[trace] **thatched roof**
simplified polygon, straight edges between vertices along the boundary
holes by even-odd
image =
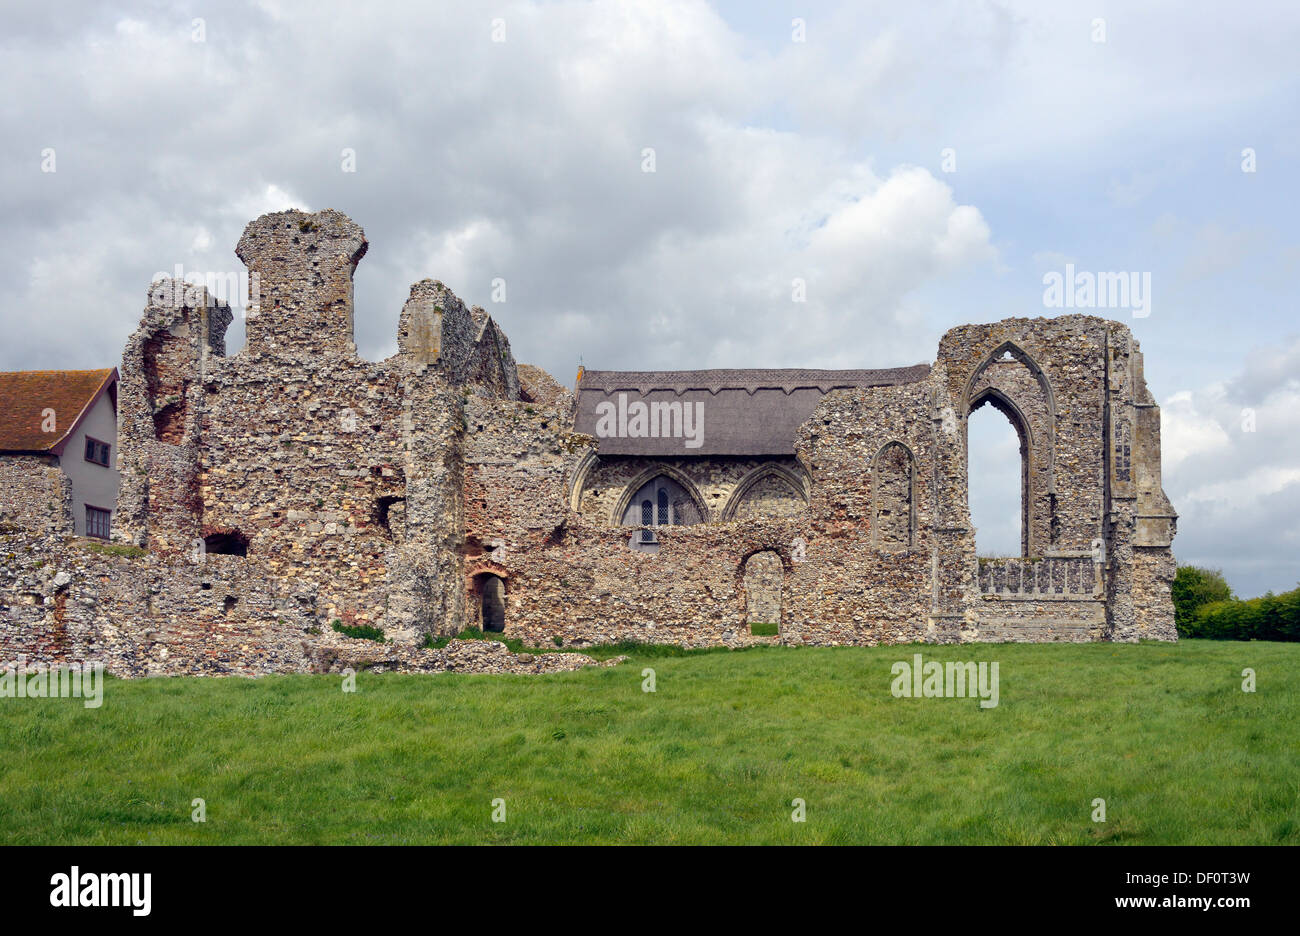
[[[767,456],[791,454],[799,425],[809,417],[823,395],[835,389],[899,385],[924,380],[931,370],[927,363],[909,367],[876,370],[722,369],[691,371],[583,371],[577,386],[575,430],[598,437],[601,455],[728,455]],[[656,418],[648,420],[655,435],[636,436],[637,403],[654,408]],[[693,407],[680,422],[678,414],[666,406]],[[690,437],[696,414],[703,417],[702,430]]]

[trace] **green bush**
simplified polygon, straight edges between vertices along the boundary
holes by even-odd
[[[1221,571],[1208,569],[1190,565],[1180,565],[1177,570],[1171,589],[1171,595],[1175,611],[1175,625],[1180,636],[1195,636],[1192,632],[1198,610],[1211,603],[1231,600],[1233,595]]]
[[[1233,640],[1300,641],[1300,587],[1278,595],[1270,592],[1261,597],[1244,600],[1232,599],[1205,604],[1197,610],[1185,636]]]
[[[386,641],[382,628],[366,625],[359,625],[351,626],[343,624],[341,620],[335,619],[331,624],[332,629],[346,636],[380,642]]]

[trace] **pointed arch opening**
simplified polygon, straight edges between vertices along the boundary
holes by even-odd
[[[485,572],[474,575],[472,593],[476,602],[480,629],[485,633],[490,632],[499,633],[505,631],[506,621],[506,582],[504,578],[492,572]]]
[[[782,620],[782,595],[785,573],[785,567],[779,554],[773,550],[760,550],[749,555],[742,564],[741,577],[745,603],[744,624],[754,636],[779,636]]]
[[[909,448],[899,441],[891,441],[878,452],[872,463],[872,543],[876,548],[886,550],[906,550],[916,545],[916,479],[915,460]]]
[[[720,513],[721,521],[743,520],[759,517],[784,517],[795,516],[807,509],[809,501],[809,484],[803,474],[782,465],[768,464],[752,469],[737,485]]]
[[[1013,341],[1005,341],[993,348],[972,372],[967,382],[964,426],[968,504],[976,534],[976,552],[983,557],[1046,555],[1054,547],[1059,532],[1054,478],[1055,398],[1048,376],[1034,359]],[[1002,417],[988,414],[995,409]]]
[[[640,527],[630,536],[629,545],[634,549],[647,552],[658,552],[660,528],[691,525],[703,522],[706,515],[701,499],[691,483],[678,473],[665,470],[652,473],[643,480],[639,478],[630,484],[619,504],[616,522],[623,526]]]
[[[1030,556],[1028,511],[1029,459],[1029,430],[1018,410],[998,393],[988,392],[976,399],[967,421],[968,502],[975,533],[977,555],[985,557]]]

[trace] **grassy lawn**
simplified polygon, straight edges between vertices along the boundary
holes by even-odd
[[[87,710],[79,700],[0,700],[0,843],[1113,843],[1300,843],[1300,644],[1186,641],[1177,645],[982,645],[820,649],[772,647],[672,655],[646,648],[621,666],[546,676],[359,675],[356,694],[342,693],[340,676],[108,681],[101,709]],[[933,660],[1000,662],[1000,705],[983,710],[974,699],[896,699],[890,694],[891,664],[918,652]],[[206,799],[207,822],[190,821],[193,798]],[[1259,691],[1243,693],[1241,671],[1255,669]],[[657,692],[642,692],[642,669],[655,669]],[[1090,821],[1096,797],[1106,799],[1106,823]],[[506,800],[506,822],[490,820],[494,798]],[[806,801],[806,822],[791,822],[794,798]]]

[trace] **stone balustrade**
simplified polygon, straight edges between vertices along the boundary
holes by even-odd
[[[978,559],[977,582],[981,594],[1025,599],[1101,597],[1103,590],[1101,564],[1090,554],[1081,554],[1036,558],[982,558]]]

